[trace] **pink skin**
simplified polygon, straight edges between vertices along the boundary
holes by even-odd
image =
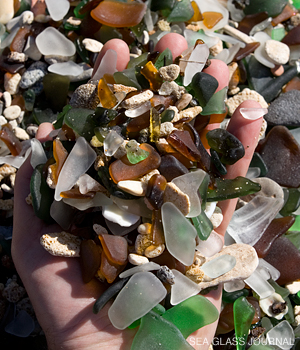
[[[117,330],[111,325],[107,315],[108,305],[97,315],[92,314],[92,307],[95,300],[103,291],[103,285],[94,280],[87,284],[82,283],[79,259],[54,257],[44,250],[39,243],[40,236],[45,233],[62,231],[57,225],[46,225],[34,215],[32,207],[26,204],[25,199],[29,192],[30,178],[33,170],[28,159],[17,173],[15,189],[14,226],[12,245],[12,254],[16,268],[33,303],[37,317],[47,337],[49,350],[64,349],[78,349],[129,350],[136,330]],[[260,107],[256,101],[245,101],[235,112],[229,125],[229,131],[238,137],[244,145],[246,150],[246,157],[228,168],[228,178],[233,178],[239,175],[245,176],[255,147],[263,119],[253,120],[244,119],[239,111],[240,107]],[[193,333],[188,339],[195,349],[206,350],[213,338],[218,321],[212,324],[204,327]],[[231,200],[221,203],[224,217],[224,221],[216,230],[222,237],[233,213],[236,201]],[[41,140],[48,140],[47,136],[54,129],[51,123],[41,124],[36,136]],[[220,311],[222,287],[206,296]]]
[[[42,123],[39,127],[36,136],[36,138],[42,142],[42,143],[48,141],[53,139],[49,136],[49,133],[55,129],[53,125],[51,123],[45,122],[46,123]]]
[[[112,39],[108,41],[107,41],[102,48],[97,57],[94,68],[94,72],[96,72],[102,58],[106,52],[106,51],[110,49],[114,50],[117,54],[117,67],[116,67],[118,71],[122,71],[126,68],[128,63],[130,59],[130,52],[128,46],[125,41],[124,41],[120,39]]]
[[[162,52],[167,48],[169,48],[172,53],[173,59],[173,60],[180,55],[181,55],[182,52],[188,48],[188,45],[186,39],[181,35],[177,33],[169,33],[165,35],[157,42],[157,43],[154,49],[156,51]]]

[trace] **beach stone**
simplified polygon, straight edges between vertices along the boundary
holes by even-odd
[[[14,133],[17,138],[22,141],[29,140],[30,138],[30,137],[26,131],[22,128],[18,126],[17,125],[14,129]]]
[[[267,40],[265,43],[265,50],[269,59],[271,59],[274,63],[279,65],[287,63],[289,59],[290,55],[290,51],[289,47],[285,44],[279,41],[270,39],[272,40]]]
[[[20,83],[20,87],[23,89],[26,89],[33,86],[36,83],[42,80],[43,78],[47,73],[47,69],[48,65],[46,63],[39,61],[37,61],[32,64],[22,76]]]
[[[6,119],[10,121],[13,120],[17,119],[20,116],[21,112],[21,108],[17,105],[12,105],[14,106],[10,106],[4,109],[3,114]]]
[[[17,94],[19,91],[19,85],[22,77],[21,76],[19,73],[12,74],[8,72],[4,74],[4,87],[6,91],[13,95]]]
[[[14,14],[14,0],[0,0],[0,6],[1,10],[0,19],[0,23],[5,24],[7,23],[13,18]]]
[[[100,100],[97,93],[97,86],[93,84],[83,84],[78,87],[73,94],[70,101],[70,105],[73,107],[78,108],[82,108],[95,109],[100,102]]]
[[[10,106],[11,106],[12,98],[11,99],[11,94],[7,91],[5,91],[2,96],[3,100],[4,100],[5,106],[6,108]]]
[[[23,63],[28,59],[28,55],[27,57],[24,53],[15,52],[17,51],[13,51],[9,53],[7,57],[8,62]]]
[[[268,112],[264,117],[269,124],[271,125],[300,126],[300,90],[290,90],[289,92],[283,93],[271,103],[269,107]]]
[[[44,249],[46,249],[50,254],[55,256],[72,257],[80,257],[80,246],[81,242],[80,238],[69,233],[63,231],[59,233],[50,233],[42,235],[40,242]]]
[[[84,45],[85,49],[91,52],[100,52],[103,46],[103,44],[97,40],[89,38],[85,38],[84,40],[83,38],[82,44]]]

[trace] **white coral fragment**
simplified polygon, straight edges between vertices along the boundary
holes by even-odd
[[[69,233],[63,231],[59,233],[51,233],[45,234],[41,237],[40,242],[44,249],[48,251],[51,254],[55,256],[68,257],[79,257],[80,253],[80,245],[81,241],[80,238]]]

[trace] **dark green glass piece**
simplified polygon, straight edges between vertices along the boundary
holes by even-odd
[[[94,135],[94,128],[96,127],[96,123],[94,118],[93,117],[93,111],[89,109],[81,108],[72,108],[66,113],[64,119],[64,123],[72,129],[81,136],[82,136],[88,141],[92,140],[91,139]]]
[[[88,14],[86,13],[82,13],[81,10],[89,1],[90,0],[82,0],[74,9],[74,13],[77,18],[83,18]]]
[[[204,241],[207,240],[211,233],[213,229],[213,226],[211,222],[205,213],[203,209],[200,214],[197,216],[192,218],[192,221],[195,228],[197,232],[199,238]]]
[[[210,181],[210,178],[208,174],[206,174],[206,175],[202,181],[198,191],[201,199],[201,209],[204,211],[206,207],[207,197],[208,186]]]
[[[228,88],[224,87],[223,89],[215,93],[210,99],[206,105],[203,109],[201,113],[203,115],[217,114],[221,114],[226,112],[225,104],[225,100],[227,97],[227,92]]]
[[[128,278],[123,278],[109,286],[109,288],[104,291],[94,304],[93,309],[93,313],[97,314],[106,304],[109,300],[116,296],[128,281],[130,277],[126,277]]]
[[[82,43],[82,38],[76,38],[74,42],[76,49],[76,50],[82,61],[89,64],[90,63],[89,52],[87,51]]]
[[[236,300],[241,297],[245,297],[249,296],[249,290],[245,288],[240,290],[232,292],[226,292],[223,288],[222,295],[222,300],[226,303],[232,303]]]
[[[132,343],[131,350],[171,350],[192,350],[193,348],[185,339],[179,330],[169,321],[160,316],[156,312],[151,311],[142,317],[140,327],[134,338]]]
[[[52,221],[50,214],[50,208],[53,201],[54,195],[54,190],[47,185],[46,180],[43,173],[44,164],[40,164],[35,168],[31,177],[30,186],[30,191],[32,198],[32,205],[36,216],[42,220],[48,223]]]
[[[69,92],[70,80],[68,76],[64,76],[53,73],[49,73],[44,76],[43,81],[44,91],[48,102],[52,110],[60,112],[66,104],[68,92]]]
[[[118,84],[122,84],[126,86],[131,86],[136,88],[140,91],[141,87],[138,81],[136,76],[136,72],[135,67],[133,67],[129,69],[125,69],[124,71],[120,72],[115,72],[113,75],[114,78],[116,83]]]
[[[210,149],[211,159],[217,171],[220,175],[225,175],[227,174],[227,170],[223,163],[221,162],[218,154],[214,149]]]
[[[31,89],[28,89],[24,91],[23,96],[25,103],[25,108],[27,111],[31,111],[33,110],[36,96],[35,92]]]
[[[49,122],[52,123],[56,121],[57,119],[57,114],[53,112],[50,108],[48,108],[41,110],[37,108],[34,108],[32,114],[33,117],[35,121],[38,125],[45,122]]]
[[[58,129],[62,127],[65,114],[73,107],[70,105],[66,105],[65,107],[64,105],[62,112],[61,112],[58,114],[56,122],[53,124],[56,130],[57,129]]]
[[[255,309],[247,300],[244,295],[236,300],[233,305],[234,325],[235,330],[235,334],[237,341],[237,350],[243,350],[246,348],[247,342],[248,333],[255,313]]]
[[[297,210],[300,205],[300,192],[298,188],[292,188],[286,189],[285,187],[284,191],[288,198],[283,207],[280,211],[280,215],[284,216],[288,216],[292,214],[293,212]]]
[[[241,142],[233,135],[224,129],[219,128],[209,131],[206,136],[209,146],[218,153],[220,157],[220,161],[224,164],[231,165],[235,163],[244,156],[245,152],[244,148]]]
[[[288,231],[285,236],[287,238],[295,245],[298,250],[300,250],[300,232],[298,231]]]
[[[194,97],[196,98],[199,103],[200,107],[205,107],[210,99],[211,99],[215,92],[218,87],[218,82],[216,78],[209,74],[202,72],[197,72],[193,77],[191,82],[188,87],[188,88],[192,89]]]
[[[98,33],[99,35],[99,41],[104,44],[108,41],[115,38],[120,39],[122,39],[122,35],[115,27],[105,26],[107,25],[102,25]]]
[[[262,12],[267,12],[270,17],[274,17],[280,14],[288,2],[288,0],[271,0],[273,1],[267,0],[253,0],[249,1],[246,1],[246,5],[243,11],[247,15],[254,14]]]
[[[234,179],[227,179],[215,178],[215,189],[208,189],[207,198],[208,202],[225,200],[235,198],[246,195],[255,193],[260,191],[261,187],[259,184],[252,181],[244,177],[239,176]]]
[[[137,57],[132,59],[128,62],[127,69],[134,68],[138,66],[144,66],[147,62],[148,52],[144,52],[144,53]]]
[[[157,69],[158,71],[161,67],[169,65],[173,63],[173,58],[171,50],[168,48],[167,48],[161,53],[160,53],[155,62],[154,65]]]
[[[108,126],[106,125],[110,122],[117,116],[118,112],[115,110],[109,109],[102,107],[97,107],[94,112],[93,117],[95,119],[97,126]]]
[[[261,156],[258,152],[254,152],[250,165],[250,167],[256,167],[260,168],[260,177],[265,177],[268,171],[267,165],[266,165]]]
[[[194,11],[192,6],[190,0],[184,0],[180,1],[176,1],[174,6],[171,12],[167,18],[168,23],[179,22],[185,22],[192,18],[193,14],[194,16]]]
[[[176,2],[176,0],[152,0],[150,9],[155,12],[161,10],[172,10]]]
[[[201,295],[196,295],[189,298],[169,309],[162,315],[163,318],[173,323],[181,332],[186,339],[191,333],[201,328],[216,321],[219,317],[219,313],[217,309],[208,299]]]
[[[172,110],[168,110],[168,109],[164,111],[161,114],[161,123],[168,122],[169,122],[174,118],[175,114],[176,113]]]

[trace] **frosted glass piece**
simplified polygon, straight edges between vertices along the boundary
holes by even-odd
[[[238,243],[244,243],[252,246],[259,240],[270,223],[275,217],[283,206],[283,199],[278,199],[257,195],[249,202],[246,205],[235,211],[227,229],[228,234]]]
[[[0,164],[4,164],[5,163],[12,166],[16,168],[20,168],[21,164],[22,165],[26,158],[22,156],[14,156],[8,155],[6,156],[0,156]]]
[[[36,139],[31,139],[31,150],[32,150],[30,163],[34,170],[36,166],[40,164],[44,164],[47,162],[47,158],[43,147],[40,141]]]
[[[102,193],[101,192],[97,192],[93,198],[84,198],[80,199],[72,198],[63,198],[63,202],[82,211],[83,211],[90,208],[97,207],[108,206],[112,204],[112,200]]]
[[[76,53],[76,49],[74,43],[53,27],[49,26],[40,33],[36,38],[36,44],[40,52],[44,55],[68,56],[72,56]]]
[[[125,115],[128,117],[133,118],[137,117],[150,110],[151,106],[151,102],[149,101],[146,102],[142,104],[142,105],[138,107],[133,109],[129,109],[125,111]]]
[[[108,313],[109,318],[114,327],[118,329],[124,329],[130,325],[131,323],[145,315],[147,313],[162,300],[166,297],[167,291],[160,280],[150,272],[140,272],[133,275],[128,282],[119,293],[109,310]]]
[[[67,158],[63,166],[59,175],[57,184],[55,190],[55,200],[61,200],[60,194],[61,192],[70,190],[78,180],[80,176],[84,174],[91,166],[94,162],[96,158],[96,153],[94,151],[83,137],[79,137]]]
[[[262,317],[261,320],[262,327],[263,327],[267,330],[264,332],[267,332],[273,328],[273,326],[271,320],[267,317]]]
[[[125,271],[120,274],[119,275],[120,278],[125,278],[139,272],[148,272],[152,271],[159,270],[161,266],[158,264],[153,262],[149,262],[144,264],[136,266]]]
[[[216,254],[221,250],[223,246],[223,242],[221,237],[214,231],[212,231],[207,240],[203,241],[201,240],[197,246],[196,245],[196,250],[197,250],[203,255],[206,257],[210,257]]]
[[[80,193],[85,194],[96,189],[100,186],[100,184],[90,176],[87,174],[83,174],[79,179],[76,184],[80,187],[79,188]]]
[[[289,130],[290,132],[296,140],[300,146],[300,127],[297,128]]]
[[[108,134],[105,138],[103,148],[104,146],[104,154],[107,156],[113,156],[114,154],[122,144],[123,144],[124,140],[115,130],[110,130]]]
[[[67,0],[45,0],[47,7],[48,10],[51,17],[54,21],[58,21],[63,19],[66,14],[68,13],[70,6],[70,2]]]
[[[271,279],[275,281],[280,277],[280,271],[277,269],[272,265],[265,260],[261,258],[259,258],[259,264],[257,268],[258,272],[263,276],[266,277],[266,281],[267,280]]]
[[[172,305],[176,305],[192,296],[196,295],[200,292],[201,288],[199,288],[199,285],[194,282],[177,270],[173,269],[172,270],[173,274],[174,273],[175,278],[175,282],[171,287],[171,297],[170,302]]]
[[[195,42],[199,39],[203,40],[208,47],[209,48],[216,45],[219,41],[219,39],[215,36],[209,36],[206,34],[202,32],[197,32],[187,29],[185,29],[184,32],[184,36],[188,43],[189,48],[190,47],[194,46]]]
[[[116,204],[112,203],[111,205],[103,206],[102,215],[108,220],[118,224],[122,226],[128,227],[136,223],[140,218],[139,216],[130,213],[123,210],[119,208]]]
[[[23,52],[30,58],[36,61],[38,61],[41,59],[42,55],[38,49],[36,45],[36,41],[35,37],[31,36],[29,36],[25,45]]]
[[[216,56],[215,57],[215,58],[220,60],[226,63],[228,61],[229,55],[229,50],[225,48],[226,49],[224,49]]]
[[[141,217],[148,218],[152,218],[152,212],[146,205],[143,197],[138,199],[131,200],[123,199],[113,196],[110,197],[113,201],[119,208],[123,210]]]
[[[214,36],[222,40],[223,41],[230,43],[234,45],[238,44],[239,46],[239,48],[243,48],[247,45],[244,42],[229,35],[223,34],[216,32],[207,32],[207,35],[212,36]],[[238,52],[239,49],[236,48]]]
[[[287,320],[284,320],[279,323],[275,326],[268,332],[267,331],[266,337],[268,344],[273,345],[275,345],[284,350],[292,349],[291,348],[294,343],[295,339],[293,329],[292,327]]]
[[[211,278],[216,278],[226,273],[232,269],[236,264],[236,258],[233,256],[228,254],[224,254],[213,259],[208,262],[204,263],[201,267],[201,269],[205,274]]]
[[[114,235],[121,236],[125,235],[134,230],[141,224],[141,220],[139,220],[134,224],[128,227],[125,227],[118,224],[105,219],[105,222],[110,232]]]
[[[245,286],[245,284],[243,280],[233,280],[235,281],[225,282],[223,285],[223,289],[227,292],[234,292],[243,289]]]
[[[68,62],[63,62],[55,63],[51,65],[48,67],[48,71],[59,75],[66,76],[70,75],[71,76],[76,76],[80,75],[83,71],[83,70],[82,66],[79,65],[72,61],[66,61]]]
[[[35,327],[35,323],[33,319],[25,310],[21,310],[11,322],[5,326],[5,330],[6,332],[15,336],[22,337],[24,338],[27,337],[34,331]]]
[[[190,212],[185,217],[194,217],[198,216],[201,212],[201,206],[200,197],[198,191],[201,184],[207,173],[199,168],[198,170],[176,177],[171,182],[175,184],[179,189],[189,196],[190,202]]]
[[[259,295],[261,299],[266,298],[275,292],[275,290],[270,283],[267,282],[256,269],[251,275],[251,276],[244,280],[245,283],[251,288]]]
[[[183,85],[186,86],[190,84],[194,75],[198,72],[202,71],[209,55],[209,49],[207,45],[205,44],[198,44],[194,49],[191,54],[189,58],[184,72],[184,76]]]
[[[56,201],[54,200],[51,205],[50,210],[50,215],[60,226],[63,230],[67,230],[73,222],[74,221],[75,209],[69,205],[68,205],[62,201]]]
[[[260,168],[258,167],[249,167],[247,173],[245,177],[249,179],[259,178],[258,177],[260,176],[261,172]]]
[[[92,78],[93,81],[100,80],[103,76],[105,74],[109,74],[113,75],[117,70],[116,66],[117,64],[117,52],[111,49],[108,49],[102,58],[102,59],[97,69],[97,70]]]
[[[205,210],[204,210],[207,217],[210,219],[214,212],[217,204],[217,202],[207,202],[206,205]]]
[[[162,221],[164,232],[166,244],[167,248],[171,255],[181,262],[185,265],[188,266],[193,263],[196,244],[195,240],[197,233],[195,228],[185,217],[181,212],[172,202],[167,202],[162,205],[161,209],[162,217]]]
[[[256,120],[262,117],[269,112],[267,108],[240,108],[240,112],[245,119],[254,120]]]
[[[267,54],[265,49],[265,45],[266,41],[271,39],[271,38],[267,33],[263,32],[257,32],[253,37],[255,41],[260,42],[260,46],[254,51],[254,55],[257,60],[262,64],[266,66],[266,67],[273,68],[275,67],[275,64],[272,62],[271,61]]]
[[[195,0],[198,6],[201,13],[208,12],[217,12],[221,13],[223,17],[213,28],[209,29],[203,24],[203,22],[204,21],[196,23],[200,25],[201,29],[203,29],[207,32],[211,31],[212,32],[213,32],[224,27],[228,22],[229,17],[229,13],[226,7],[225,7],[217,0],[204,0],[206,1],[200,0]]]

